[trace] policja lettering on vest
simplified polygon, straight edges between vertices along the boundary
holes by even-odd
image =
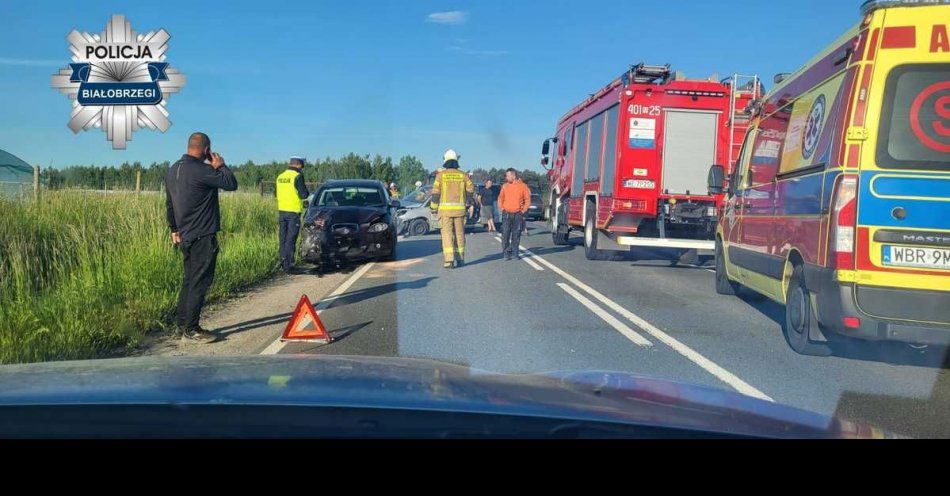
[[[430,208],[438,213],[440,224],[444,262],[444,268],[461,267],[464,263],[465,240],[464,233],[465,222],[467,217],[467,209],[474,191],[474,185],[467,174],[459,170],[458,156],[456,152],[450,149],[444,155],[443,169],[437,174],[432,187],[432,197]]]
[[[305,158],[295,156],[290,158],[289,168],[280,174],[276,180],[276,193],[279,217],[279,251],[283,270],[288,273],[296,273],[296,248],[300,227],[300,214],[304,211],[303,202],[310,194],[307,188],[301,171],[305,163]]]

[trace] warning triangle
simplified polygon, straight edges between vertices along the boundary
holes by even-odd
[[[306,295],[303,295],[297,305],[281,337],[281,341],[293,341],[316,342],[328,343],[332,340],[309,299]]]

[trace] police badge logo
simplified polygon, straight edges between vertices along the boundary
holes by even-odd
[[[82,33],[75,30],[68,34],[73,63],[52,76],[52,87],[67,95],[72,104],[71,118],[67,126],[76,134],[94,128],[102,128],[115,150],[124,150],[134,131],[143,128],[165,132],[171,125],[167,108],[167,96],[178,91],[185,85],[185,76],[169,66],[166,57],[170,35],[163,29],[142,34],[136,33],[123,15],[113,15],[102,33]]]
[[[802,139],[802,152],[803,158],[808,159],[813,154],[818,143],[825,115],[825,99],[824,95],[819,95],[809,111]]]

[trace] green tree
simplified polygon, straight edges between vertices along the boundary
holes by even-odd
[[[372,161],[372,178],[378,180],[382,181],[388,185],[391,181],[392,183],[395,178],[394,168],[390,157],[384,158],[377,154]]]
[[[400,190],[405,192],[415,189],[414,183],[418,181],[426,182],[427,171],[420,160],[414,156],[407,155],[400,158],[398,165],[395,168],[395,181]]]

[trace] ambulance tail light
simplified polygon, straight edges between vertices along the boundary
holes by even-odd
[[[857,194],[858,176],[845,174],[839,180],[836,185],[834,197],[835,201],[832,221],[833,231],[832,239],[836,265],[837,269],[853,270],[854,266],[855,238],[855,232],[857,208]]]

